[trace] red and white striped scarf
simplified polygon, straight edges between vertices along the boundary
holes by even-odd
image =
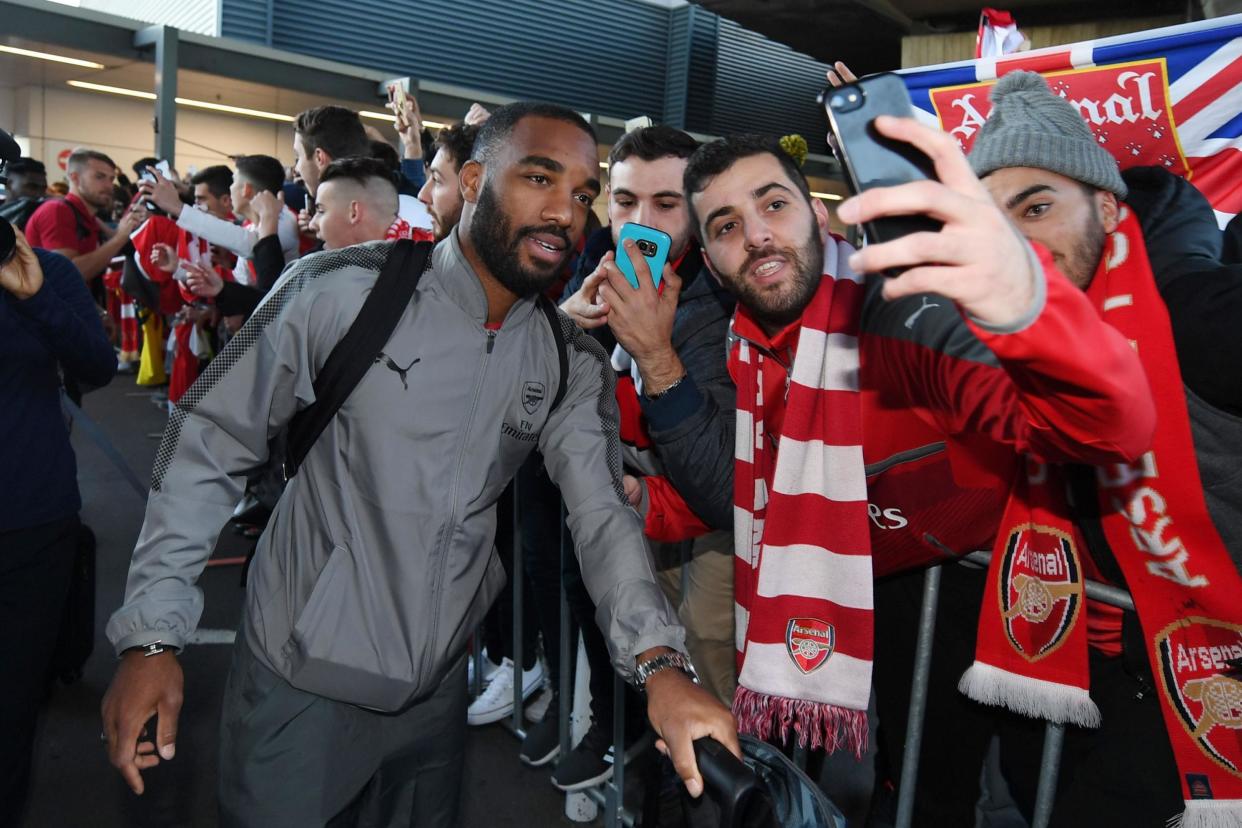
[[[738,390],[735,487],[735,563],[736,629],[740,675],[733,708],[741,730],[766,740],[775,732],[785,739],[792,728],[800,744],[832,751],[847,747],[860,756],[867,742],[866,712],[871,684],[873,636],[872,568],[863,455],[858,345],[864,282],[845,265],[852,248],[833,237],[826,241],[823,279],[802,316],[796,352],[788,379],[785,411],[778,450],[764,432],[763,372],[785,369],[737,332],[757,324],[742,305],[738,305],[730,360]]]

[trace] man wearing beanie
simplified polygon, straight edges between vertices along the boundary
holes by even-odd
[[[1157,431],[1150,451],[1129,467],[1042,466],[1027,488],[1040,523],[1056,529],[1078,552],[1085,577],[1122,587],[1132,594],[1137,611],[1123,611],[1089,600],[1050,652],[1023,647],[1020,616],[1026,607],[1003,613],[1005,600],[1024,591],[1021,556],[995,555],[988,578],[946,566],[944,590],[962,603],[940,611],[936,656],[964,665],[962,640],[970,641],[970,616],[983,600],[974,662],[961,681],[960,690],[973,699],[1034,717],[996,713],[989,724],[1001,738],[1001,763],[1016,800],[1030,818],[1040,766],[1043,718],[1067,724],[1052,825],[1160,825],[1180,816],[1185,826],[1242,824],[1242,785],[1238,784],[1242,745],[1235,720],[1242,694],[1232,658],[1242,653],[1239,563],[1242,557],[1242,384],[1237,381],[1242,352],[1242,268],[1220,265],[1220,234],[1209,204],[1189,183],[1156,167],[1122,171],[1071,103],[1053,93],[1039,74],[1015,71],[999,80],[992,93],[993,108],[968,159],[995,201],[1027,238],[1048,248],[1059,269],[1089,297],[1104,319],[1132,341],[1158,404]],[[971,733],[987,732],[989,717],[967,702],[951,705],[954,726]],[[925,791],[924,796],[968,802],[978,793],[968,772],[969,783]],[[1001,520],[999,539],[1028,537],[1009,509]],[[1083,717],[1057,699],[1080,698],[1084,689],[1090,696]],[[961,770],[963,739],[948,747]],[[1217,659],[1191,660],[1198,646]],[[913,597],[907,588],[907,617],[912,617]],[[985,740],[964,740],[985,750]]]
[[[1237,565],[1242,559],[1242,383],[1237,381],[1242,358],[1242,269],[1218,264],[1220,237],[1209,204],[1189,184],[1156,167],[1121,172],[1072,104],[1052,93],[1040,75],[1015,71],[995,85],[992,111],[968,160],[994,198],[1027,237],[1048,247],[1063,271],[1137,347],[1158,405],[1158,426],[1151,452],[1128,473],[1142,475],[1141,485],[1117,486],[1118,476],[1085,469],[1064,470],[1072,517],[1099,578],[1130,590],[1138,613],[1087,604],[1091,696],[1100,707],[1100,729],[1069,728],[1054,823],[1140,825],[1173,817],[1185,808],[1184,825],[1242,823],[1239,730],[1214,724],[1218,712],[1200,690],[1208,687],[1218,698],[1242,698],[1234,664],[1178,662],[1190,640],[1242,654]]]

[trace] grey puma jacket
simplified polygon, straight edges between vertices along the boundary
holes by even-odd
[[[485,330],[486,297],[455,236],[436,246],[413,300],[381,355],[313,447],[277,505],[250,569],[244,634],[255,655],[297,688],[378,710],[397,710],[435,689],[506,579],[493,550],[496,499],[527,456],[537,446],[565,501],[582,570],[618,670],[629,677],[636,654],[656,645],[683,649],[684,634],[653,576],[638,514],[627,504],[622,487],[613,373],[601,347],[561,316],[569,360],[566,395],[555,413],[548,412],[560,380],[559,353],[551,327],[531,298],[515,303],[498,332]],[[267,460],[269,440],[286,426],[293,414],[313,401],[312,379],[359,312],[391,245],[371,243],[308,256],[289,268],[263,304],[177,405],[158,451],[143,528],[131,562],[124,605],[110,619],[107,633],[116,651],[156,641],[183,648],[202,614],[202,592],[194,585],[240,494],[246,473]]]

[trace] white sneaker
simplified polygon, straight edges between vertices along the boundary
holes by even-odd
[[[486,649],[484,649],[482,655],[482,677],[480,694],[486,688],[491,679],[500,668],[500,666],[492,661],[488,656]],[[467,653],[467,687],[472,690],[474,683],[475,660],[472,653]]]
[[[468,711],[468,725],[481,725],[499,721],[513,713],[513,692],[514,666],[512,660],[506,657],[489,682],[486,689],[470,705]],[[542,662],[538,661],[530,670],[522,671],[522,699],[527,699],[543,685],[545,676]]]

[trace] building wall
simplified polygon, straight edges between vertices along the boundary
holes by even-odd
[[[641,115],[706,134],[756,128],[777,134],[801,132],[815,151],[823,152],[824,121],[814,96],[823,85],[827,66],[694,5],[658,4],[633,0],[502,0],[419,0],[412,13],[397,14],[391,0],[221,0],[222,35],[394,73],[515,97],[534,97],[561,102],[584,112],[626,119]]]
[[[64,150],[84,146],[105,152],[127,173],[134,162],[153,153],[152,102],[51,87],[25,87],[0,91],[0,117],[5,116],[5,92],[12,91],[13,122],[18,140],[31,155],[47,164],[51,181],[64,177],[57,165],[57,156]],[[177,167],[182,173],[214,164],[229,163],[228,154],[270,154],[288,165],[293,164],[292,129],[286,124],[213,114],[181,108],[177,114]]]
[[[219,18],[219,0],[78,0],[79,8],[91,9],[154,24],[164,24],[174,26],[182,30],[213,36],[218,34]]]

